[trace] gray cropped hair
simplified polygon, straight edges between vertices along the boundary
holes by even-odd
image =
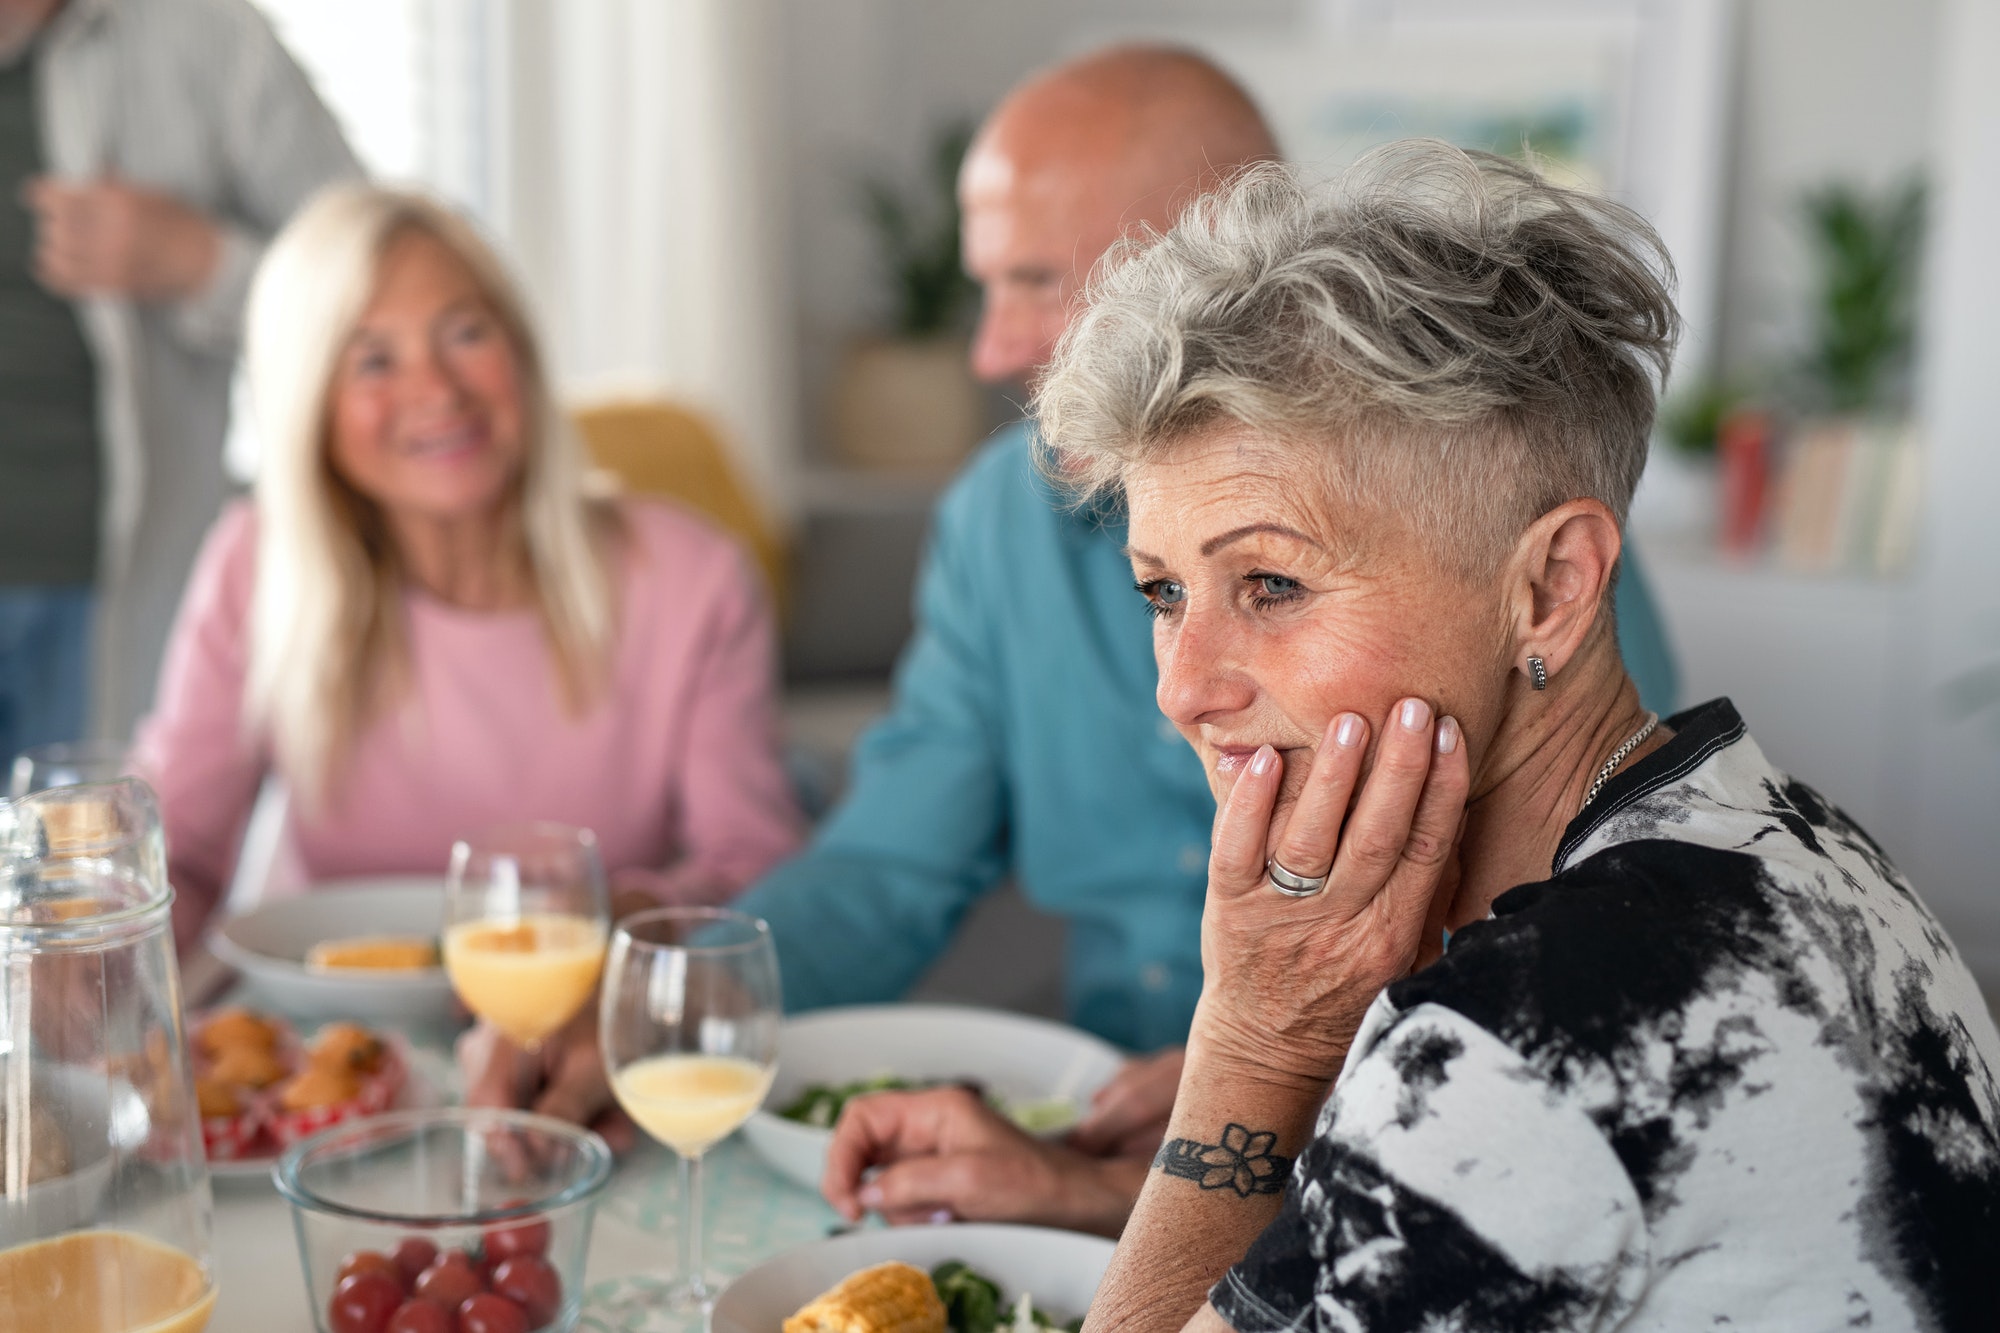
[[[1670,260],[1652,227],[1627,207],[1549,183],[1519,162],[1416,139],[1370,152],[1331,185],[1309,190],[1290,167],[1259,163],[1193,205],[1169,231],[1128,237],[1104,258],[1035,393],[1046,466],[1086,496],[1118,491],[1131,464],[1154,461],[1189,438],[1234,425],[1317,453],[1337,496],[1404,514],[1435,559],[1464,573],[1492,568],[1534,518],[1573,498],[1597,498],[1623,521],[1646,459],[1649,432],[1679,330]]]

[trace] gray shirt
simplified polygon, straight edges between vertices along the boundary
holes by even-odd
[[[88,180],[113,172],[134,185],[169,194],[219,223],[223,239],[216,269],[204,291],[176,302],[152,305],[96,296],[76,303],[97,375],[97,418],[104,459],[98,573],[96,731],[122,735],[151,696],[160,654],[195,553],[227,494],[222,457],[243,301],[267,241],[317,188],[361,173],[334,122],[263,16],[244,0],[67,0],[32,51],[42,158],[60,177]]]
[[[98,547],[102,465],[97,427],[97,386],[94,366],[73,306],[39,286],[33,277],[34,220],[19,196],[25,181],[45,171],[35,105],[32,62],[25,52],[0,64],[0,586],[86,584],[94,577]]]

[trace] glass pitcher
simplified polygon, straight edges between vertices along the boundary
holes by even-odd
[[[216,1295],[210,1260],[210,1190],[182,1018],[161,827],[152,794],[141,781],[128,779],[41,791],[0,805],[0,1328],[13,1333],[198,1333],[207,1324]]]

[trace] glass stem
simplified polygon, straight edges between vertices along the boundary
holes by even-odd
[[[681,1157],[682,1212],[679,1253],[682,1277],[689,1290],[696,1295],[705,1295],[706,1287],[703,1274],[702,1235],[703,1226],[702,1157],[697,1155]]]

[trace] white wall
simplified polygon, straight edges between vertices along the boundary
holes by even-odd
[[[1797,204],[1803,190],[1836,179],[1886,187],[1927,166],[1935,139],[1941,0],[1742,0],[1739,22],[1739,69],[1725,262],[1723,361],[1733,367],[1766,362],[1795,350],[1803,333],[1808,258]]]
[[[2000,669],[2000,490],[2000,248],[1992,242],[2000,208],[2000,81],[1993,77],[1993,56],[2000,51],[2000,7],[1989,0],[1948,0],[1940,29],[1938,175],[1930,293],[1923,335],[1930,349],[1919,397],[1931,444],[1931,481],[1911,633],[1894,646],[1901,668],[1889,698],[1897,726],[1913,875],[1990,985],[2000,990],[2000,701],[1973,717],[1954,716],[1946,694],[1952,682]]]
[[[806,438],[817,441],[829,376],[842,338],[885,313],[884,282],[858,208],[858,181],[871,173],[914,182],[932,134],[955,118],[977,121],[1020,76],[1067,53],[1075,34],[1138,24],[1189,22],[1278,23],[1302,12],[1299,0],[888,0],[781,0],[790,155],[794,168],[791,225]]]
[[[788,141],[795,172],[791,222],[806,436],[813,440],[839,338],[882,313],[882,282],[855,204],[855,180],[868,171],[912,176],[930,132],[952,117],[978,118],[1020,75],[1070,50],[1078,35],[1141,27],[1311,24],[1327,0],[781,0]],[[1802,317],[1806,262],[1795,204],[1803,188],[1837,178],[1887,184],[1929,161],[1933,137],[1941,0],[1740,0],[1721,318],[1724,363],[1768,362],[1796,342]]]

